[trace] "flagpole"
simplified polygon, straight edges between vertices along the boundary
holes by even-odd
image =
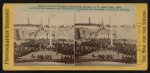
[[[52,21],[50,25],[49,21],[50,19],[48,16],[48,24],[50,29],[49,30],[49,40],[50,40],[49,44],[50,42],[49,46],[54,46],[52,44],[51,31],[52,28],[51,27]],[[56,15],[51,15],[51,17],[54,17]]]
[[[113,46],[113,37],[112,33],[113,31],[113,27],[111,23],[110,25],[111,18],[110,16],[109,20],[109,24],[111,28],[111,44],[109,45]]]
[[[111,41],[110,46],[114,46],[113,43],[113,24],[111,24],[111,18],[117,14],[113,14],[113,15],[109,17],[109,23],[111,31],[111,37],[110,35]]]

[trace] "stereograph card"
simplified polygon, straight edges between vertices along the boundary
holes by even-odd
[[[3,7],[3,70],[147,70],[148,55],[147,40],[148,40],[147,33],[148,22],[147,4],[143,3],[139,4],[133,3],[128,4],[124,3],[120,4],[112,3],[56,3],[46,3],[48,4],[40,3],[25,3],[27,4],[22,3],[18,4],[12,3],[6,3]]]

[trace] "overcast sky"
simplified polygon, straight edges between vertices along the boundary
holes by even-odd
[[[135,15],[135,11],[115,11],[117,12],[109,11],[94,11],[80,10],[79,12],[77,11],[75,12],[74,10],[70,11],[59,10],[55,11],[41,11],[43,12],[39,11],[25,11],[23,10],[23,6],[17,5],[16,4],[14,11],[14,24],[27,24],[28,22],[28,17],[29,19],[31,24],[40,24],[42,19],[42,21],[43,25],[47,25],[48,23],[48,17],[50,17],[50,21],[51,25],[63,25],[61,24],[68,25],[73,25],[74,23],[74,11],[75,13],[75,22],[78,23],[88,23],[88,18],[91,17],[91,22],[94,23],[102,23],[102,18],[104,24],[108,24],[109,22],[109,17],[113,18],[111,20],[111,24],[115,24],[119,25],[122,24],[131,25],[135,25],[136,23],[135,19],[136,19]],[[52,17],[51,17],[52,15],[56,15]],[[113,15],[116,14],[115,16]]]

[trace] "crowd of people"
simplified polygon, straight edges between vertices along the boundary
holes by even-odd
[[[42,62],[40,61],[52,61],[52,56],[50,55],[45,55],[39,54],[41,55],[37,55],[37,57],[36,57],[33,55],[32,54],[32,58],[36,58],[38,61]]]
[[[118,55],[122,54],[125,55],[121,58],[115,59],[114,56],[116,55],[110,54],[112,53],[108,54],[104,55],[105,54],[99,54],[97,55],[98,61],[107,61],[120,62],[128,64],[132,63],[136,63],[136,45],[132,43],[126,43],[114,42],[114,45],[112,46],[110,46],[110,40],[108,39],[96,39],[98,40],[92,39],[94,40],[90,40],[89,42],[84,42],[80,44],[77,44],[77,41],[76,44],[75,49],[77,53],[75,54],[77,58],[78,57],[83,56],[90,53],[101,51],[113,51],[117,53]],[[92,56],[95,57],[94,53]]]
[[[52,61],[57,62],[61,62],[66,64],[70,64],[74,63],[74,55],[61,55],[61,57],[59,58],[53,58],[52,55],[48,54],[50,55],[45,55],[39,54],[36,56],[32,55],[31,57],[36,59],[37,61],[42,62],[54,62]]]
[[[14,46],[15,50],[14,48],[15,52],[14,50],[14,56],[15,60],[19,58],[17,57],[21,57],[35,51],[39,50],[40,49],[36,47],[32,47],[23,45],[17,45],[15,42]]]
[[[136,59],[136,55],[124,55],[126,56],[122,56],[121,62],[124,63],[129,64],[136,63],[137,57]]]
[[[115,59],[114,60],[113,55],[109,54],[105,55],[100,55],[100,54],[96,57],[98,57],[98,61],[113,61],[120,62],[128,64],[129,63],[135,63],[136,61],[136,45],[134,44],[126,43],[122,43],[114,42],[114,46],[113,47],[109,47],[110,43],[110,39],[99,39],[97,40],[93,39],[87,42],[83,42],[79,44],[76,41],[75,44],[71,43],[61,42],[62,43],[56,42],[53,43],[53,47],[51,48],[50,49],[53,49],[51,50],[58,52],[56,53],[60,53],[64,55],[64,56],[61,57],[60,61],[66,63],[66,64],[71,63],[73,63],[75,57],[76,58],[77,58],[84,55],[97,51],[97,52],[100,51],[105,51],[109,50],[110,51],[114,51],[118,53],[119,56],[120,53],[125,55],[120,59]],[[45,40],[45,42],[41,40],[37,42],[39,43],[37,45],[36,41],[33,40],[26,43],[22,43],[21,45],[17,45],[15,42],[15,56],[16,60],[17,58],[28,54],[32,52],[39,51],[41,49],[45,49],[49,50],[49,48],[46,47],[46,44],[49,44],[48,41]],[[37,61],[52,61],[53,59],[51,55],[39,55],[35,58],[37,58]],[[34,58],[35,56],[33,55],[32,57]],[[40,44],[41,42],[42,44],[42,45]]]
[[[61,56],[61,62],[65,63],[66,64],[70,64],[74,63],[74,58],[75,60],[74,55],[63,55],[65,56]]]
[[[68,43],[56,43],[52,45],[55,46],[54,48],[56,51],[65,55],[73,55],[74,53],[74,44]]]
[[[122,57],[117,59],[118,58],[114,58],[113,55],[109,54],[105,54],[107,55],[98,55],[98,61],[102,62],[106,61],[105,62],[109,61],[110,62],[119,62],[127,64],[131,64],[136,63],[136,56],[134,55],[122,55]]]
[[[100,50],[101,51],[108,51],[106,50],[114,51],[118,52],[118,55],[120,53],[128,55],[136,55],[136,45],[135,44],[125,43],[121,43],[115,42],[113,46],[109,47],[110,45],[110,40],[108,39],[102,39],[98,40],[92,40],[88,42],[84,42],[80,44],[77,44],[77,41],[75,47],[75,51],[80,52],[82,52],[78,55],[80,56],[81,55],[85,55],[86,53],[90,53],[91,52]]]
[[[100,55],[99,53],[98,58],[98,60],[101,61],[112,61],[113,60],[113,56],[109,54],[105,55]]]

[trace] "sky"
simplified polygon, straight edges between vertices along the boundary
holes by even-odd
[[[136,23],[135,18],[136,20],[136,18],[135,14],[136,15],[134,10],[128,11],[114,11],[116,12],[112,11],[96,11],[88,10],[90,11],[84,10],[77,11],[73,10],[72,11],[70,10],[68,11],[64,10],[48,11],[44,10],[46,11],[40,11],[36,10],[32,11],[24,11],[25,7],[21,6],[22,5],[16,5],[14,11],[14,24],[27,24],[28,22],[28,17],[29,19],[30,24],[41,24],[41,19],[43,25],[47,25],[48,23],[48,17],[49,19],[49,23],[52,25],[57,25],[55,26],[64,25],[73,25],[74,23],[74,15],[75,17],[75,23],[88,23],[89,21],[89,16],[91,19],[91,23],[102,23],[102,19],[104,24],[109,24],[109,18],[111,17],[110,23],[112,24],[119,25],[124,25],[122,24],[129,25],[135,25]],[[32,7],[29,5],[27,6],[26,7]],[[75,11],[75,16],[74,14]]]

